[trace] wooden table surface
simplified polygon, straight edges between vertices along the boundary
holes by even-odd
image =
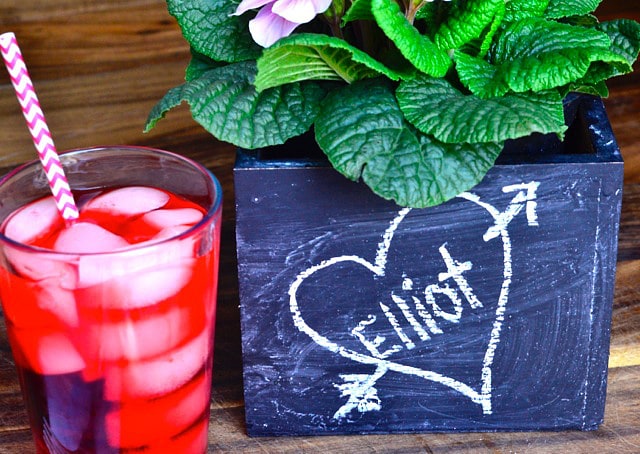
[[[221,180],[225,193],[221,273],[209,444],[209,452],[381,452],[470,452],[640,453],[640,72],[610,82],[611,95],[605,103],[625,161],[625,181],[613,321],[609,381],[604,425],[596,431],[345,436],[270,438],[249,438],[244,432],[240,340],[235,252],[232,168],[234,156],[233,147],[216,141],[191,120],[187,107],[173,112],[149,135],[141,132],[147,113],[167,89],[181,82],[189,51],[163,0],[27,0],[15,1],[0,0],[0,31],[16,32],[50,126],[59,149],[118,143],[152,146],[178,152],[199,161],[211,168]],[[28,453],[34,451],[4,325],[0,325],[0,453]],[[7,168],[33,158],[35,153],[8,79],[0,70],[0,168]],[[599,18],[626,17],[640,20],[640,3],[631,1],[605,0],[598,11]]]

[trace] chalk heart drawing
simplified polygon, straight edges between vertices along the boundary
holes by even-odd
[[[375,281],[386,277],[389,253],[395,234],[412,209],[402,208],[389,224],[377,245],[373,262],[358,255],[342,255],[330,258],[310,267],[299,273],[289,288],[289,305],[295,326],[321,347],[352,361],[371,366],[376,369],[370,374],[342,374],[343,383],[334,385],[346,401],[332,416],[337,420],[348,417],[353,410],[361,413],[382,410],[382,403],[375,385],[379,379],[389,372],[409,375],[431,381],[452,389],[479,405],[484,414],[492,414],[492,369],[496,350],[499,344],[507,307],[512,276],[512,247],[508,229],[511,222],[523,209],[529,226],[538,226],[536,192],[540,183],[533,181],[505,186],[501,189],[508,201],[502,211],[469,191],[457,196],[480,207],[478,212],[488,214],[487,228],[482,237],[483,242],[501,245],[502,253],[502,280],[497,276],[498,288],[494,293],[495,301],[483,301],[485,295],[478,295],[467,278],[474,265],[471,261],[460,261],[450,253],[452,246],[445,241],[437,247],[442,270],[428,286],[417,285],[413,276],[403,274],[397,278],[401,286],[376,297],[379,301],[367,302],[377,307],[365,309],[368,313],[361,319],[347,320],[350,325],[349,333],[339,336],[328,333],[326,327],[312,326],[304,319],[305,307],[322,308],[323,302],[314,300],[314,278],[319,274],[341,269],[354,265],[360,270],[371,274]],[[474,379],[462,379],[435,367],[419,367],[407,360],[418,344],[445,338],[451,327],[460,326],[464,308],[467,313],[489,310],[488,333],[477,372],[471,369]],[[393,335],[369,335],[368,332],[376,333],[385,332]],[[375,330],[382,325],[388,327],[386,331]],[[304,293],[305,283],[311,289]]]

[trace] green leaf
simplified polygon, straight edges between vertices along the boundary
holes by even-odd
[[[613,62],[609,63],[595,62],[590,67],[586,74],[572,84],[577,86],[584,85],[594,85],[616,76],[628,73],[632,71],[632,67],[625,63],[620,62],[616,63]]]
[[[419,208],[441,204],[478,184],[495,162],[502,149],[502,144],[495,143],[473,144],[444,144],[427,135],[418,134],[418,149],[415,145],[416,137],[410,129],[405,128],[398,137],[396,149],[384,150],[368,162],[363,173],[363,180],[381,196],[395,200],[399,205]]]
[[[366,80],[343,87],[326,97],[316,123],[316,140],[336,169],[352,180],[362,179],[376,194],[404,206],[423,207],[436,205],[452,198],[477,184],[493,164],[503,145],[494,143],[474,145],[462,144],[453,145],[440,143],[432,138],[418,133],[405,122],[390,87],[381,80]]]
[[[298,34],[282,39],[264,52],[257,62],[258,73],[254,84],[259,91],[285,84],[305,80],[341,80],[351,83],[360,79],[376,77],[383,75],[393,80],[398,80],[401,76],[368,55],[341,39],[324,35],[314,34]]]
[[[600,96],[604,97],[608,94],[608,90],[601,88],[607,79],[621,75],[630,73],[633,69],[632,65],[636,61],[640,47],[640,24],[634,21],[626,19],[621,19],[598,24],[596,28],[607,34],[611,40],[611,51],[620,57],[620,60],[612,61],[598,61],[593,63],[585,75],[570,86],[572,90],[590,93],[596,91]]]
[[[479,56],[483,57],[487,55],[493,40],[493,38],[498,31],[504,19],[506,12],[504,4],[501,4],[497,10],[491,24],[484,37],[481,43],[479,51]]]
[[[396,45],[404,57],[412,63],[418,70],[435,77],[443,77],[451,65],[451,61],[447,53],[439,49],[428,37],[421,35],[415,27],[408,22],[397,3],[393,0],[372,0],[372,10],[377,23],[390,40]]]
[[[521,20],[505,28],[492,51],[491,60],[493,64],[458,51],[453,55],[460,80],[472,93],[482,98],[498,97],[510,92],[542,91],[559,87],[591,93],[606,93],[601,82],[611,77],[630,72],[640,49],[640,24],[630,20],[622,20],[603,23],[592,29],[567,25],[539,19]]]
[[[576,92],[583,93],[604,98],[608,97],[609,92],[607,87],[604,81],[596,83],[590,84],[583,84],[580,81],[570,84],[566,87],[564,87],[560,90],[561,96],[565,96],[572,92]]]
[[[520,58],[526,58],[559,50],[564,50],[576,48],[594,48],[605,49],[609,47],[610,41],[606,35],[595,30],[578,27],[538,18],[530,18],[510,24],[501,33],[496,44],[492,49],[491,57],[494,62],[499,63]]]
[[[556,19],[573,16],[587,15],[588,14],[594,12],[601,2],[603,0],[550,0],[545,15],[546,18]]]
[[[464,2],[456,2],[453,7],[447,21],[441,25],[434,37],[434,43],[438,48],[443,50],[456,49],[473,40],[480,37],[482,33],[492,22],[497,13],[504,7],[504,0],[469,0]]]
[[[629,66],[633,65],[638,56],[640,49],[640,23],[629,19],[619,19],[601,23],[597,27],[597,29],[607,34],[611,41],[611,50],[625,58]]]
[[[502,31],[491,51],[490,60],[497,68],[491,84],[500,87],[505,83],[515,92],[542,91],[566,85],[583,77],[589,69],[592,63],[599,61],[607,63],[624,64],[624,59],[610,50],[610,40],[606,34],[599,31],[540,19],[525,19],[509,25]],[[495,91],[495,87],[491,86],[483,90],[487,92]],[[469,79],[469,75],[461,74],[461,79]]]
[[[252,39],[249,32],[248,23],[251,18],[251,14],[244,14],[240,16],[232,16],[241,0],[167,0],[168,10],[177,20],[184,36],[194,50],[215,60],[229,62],[235,62],[255,59],[260,55],[261,49]]]
[[[449,1],[433,1],[429,2],[424,2],[422,7],[416,12],[416,19],[420,19],[425,21],[428,29],[435,31],[450,13],[453,3]]]
[[[144,131],[145,133],[154,128],[158,121],[164,117],[168,111],[180,105],[184,99],[182,93],[184,85],[176,87],[169,90],[164,96],[152,109],[145,124]]]
[[[542,60],[534,61],[521,61],[516,64],[506,65],[506,76],[510,88],[517,92],[524,92],[529,90],[540,91],[558,87],[583,77],[594,62],[601,61],[618,66],[626,66],[624,59],[616,54],[607,50],[598,50],[579,49],[571,51],[558,51]]]
[[[378,80],[368,80],[355,83],[332,91],[322,103],[322,107],[315,124],[316,140],[328,157],[333,166],[349,179],[356,180],[361,177],[362,170],[367,160],[381,149],[392,147],[394,139],[389,131],[396,131],[403,128],[403,118],[391,89]]]
[[[460,80],[472,93],[481,98],[489,98],[502,96],[509,91],[509,87],[507,83],[498,73],[499,67],[492,65],[483,59],[471,56],[457,50],[454,54],[454,59],[456,67]]]
[[[371,5],[371,0],[354,0],[349,8],[346,12],[342,19],[343,26],[347,23],[356,20],[375,20],[372,12]]]
[[[558,93],[554,91],[539,93],[513,94],[499,98],[483,99],[473,95],[464,95],[453,87],[445,80],[426,77],[419,77],[413,80],[402,82],[397,90],[397,99],[406,119],[424,133],[433,135],[439,140],[446,143],[475,143],[498,142],[527,136],[534,132],[563,134],[565,128],[562,102]]]
[[[224,65],[224,64],[211,59],[210,58],[191,49],[191,59],[186,69],[185,74],[185,80],[188,81],[199,78],[206,72],[210,70]]]
[[[149,130],[172,108],[185,101],[190,105],[193,118],[218,139],[246,148],[257,148],[284,143],[287,139],[301,134],[308,130],[315,119],[320,108],[320,103],[326,93],[317,83],[310,82],[302,84],[297,83],[271,89],[258,93],[252,83],[256,71],[254,62],[242,62],[210,70],[204,73],[199,77],[169,91],[165,96],[151,111],[144,130]]]
[[[544,14],[549,4],[550,0],[511,0],[505,3],[506,8],[505,13],[505,21],[512,22],[526,18],[537,17],[543,17]]]

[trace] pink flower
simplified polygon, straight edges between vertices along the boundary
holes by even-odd
[[[327,10],[333,0],[243,0],[239,5],[234,15],[240,15],[251,9],[261,8],[256,17],[249,22],[249,30],[255,42],[263,47],[269,47],[279,39],[289,35],[295,28],[301,24],[309,22],[318,14]]]

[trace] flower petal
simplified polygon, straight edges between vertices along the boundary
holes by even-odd
[[[271,3],[275,0],[243,0],[238,6],[236,10],[232,15],[234,16],[238,16],[251,9],[256,9],[261,7],[269,3]]]
[[[255,42],[265,48],[270,46],[281,38],[289,35],[299,24],[287,20],[273,13],[271,8],[272,4],[267,4],[259,11],[255,18],[249,22],[249,30]]]
[[[293,22],[300,24],[309,22],[318,14],[326,11],[331,4],[333,0],[276,0],[273,4],[273,12],[287,20]]]

